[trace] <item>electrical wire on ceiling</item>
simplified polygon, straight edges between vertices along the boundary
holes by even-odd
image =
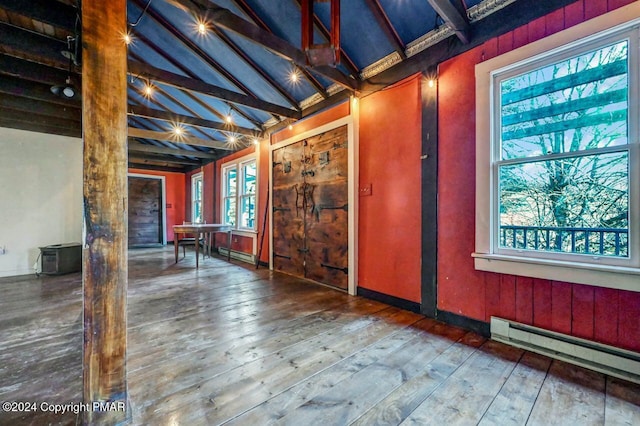
[[[143,17],[146,13],[152,1],[153,0],[149,0],[143,10],[140,15],[134,23],[129,23],[128,25],[131,27],[136,27],[140,22]]]

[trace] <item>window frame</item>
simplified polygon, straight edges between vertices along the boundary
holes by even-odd
[[[476,65],[476,246],[473,255],[476,270],[480,270],[631,290],[640,292],[640,230],[637,225],[640,221],[640,109],[639,104],[640,56],[638,52],[640,44],[640,8],[635,7],[630,19],[629,11],[617,10],[484,62]],[[499,81],[582,54],[624,39],[628,40],[629,69],[628,126],[628,144],[609,149],[618,152],[628,151],[629,173],[629,259],[580,254],[545,252],[499,247],[499,182],[497,161],[500,157],[500,122]]]
[[[204,221],[203,207],[204,187],[203,173],[199,172],[191,175],[191,221],[194,223],[200,223]],[[200,220],[197,220],[195,214],[196,210],[196,204],[199,204],[200,206],[199,210],[201,214]],[[199,181],[200,183],[200,188],[199,197],[196,197],[196,188]]]
[[[226,224],[226,216],[225,203],[227,199],[233,199],[236,209],[236,215],[235,219],[234,230],[249,232],[253,233],[257,232],[257,225],[258,219],[257,214],[257,210],[259,179],[259,168],[257,154],[250,154],[221,165],[221,196],[220,203],[221,221]],[[241,226],[242,202],[243,199],[251,196],[255,197],[254,223],[254,227],[247,227]],[[255,192],[250,194],[244,194],[244,171],[249,164],[255,164],[256,176]],[[228,171],[236,169],[236,188],[235,195],[231,196],[227,195],[227,187]]]

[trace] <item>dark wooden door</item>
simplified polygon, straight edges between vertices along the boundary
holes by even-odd
[[[273,255],[274,269],[344,289],[348,289],[348,196],[347,127],[344,126],[273,151]]]
[[[162,199],[162,193],[161,180],[157,179],[136,177],[130,176],[128,179],[129,203],[128,220],[128,242],[129,246],[135,246],[161,244],[163,243]]]

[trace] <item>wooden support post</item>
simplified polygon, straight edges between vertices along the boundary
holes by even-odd
[[[90,410],[84,413],[84,424],[114,424],[126,422],[129,411],[127,401],[126,357],[127,232],[127,123],[126,104],[127,52],[122,37],[126,30],[126,0],[82,2],[82,52],[83,74],[82,84],[84,159],[84,225],[85,239],[83,264],[84,320],[83,387],[84,402],[90,404]]]

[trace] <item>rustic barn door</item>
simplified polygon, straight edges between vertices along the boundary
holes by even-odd
[[[135,246],[161,244],[163,243],[162,202],[162,181],[158,179],[129,176],[128,181],[129,200],[128,219],[128,243],[130,247]]]
[[[343,126],[322,134],[273,150],[273,263],[276,270],[307,278],[343,289],[348,289],[348,194],[347,127]]]

